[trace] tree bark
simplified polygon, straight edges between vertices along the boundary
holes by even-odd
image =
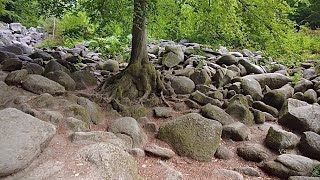
[[[146,12],[147,0],[134,0],[134,12],[133,17],[132,38],[132,47],[131,56],[129,64],[129,66],[134,63],[148,63],[147,44],[147,39],[146,18]]]
[[[108,79],[99,86],[98,90],[103,93],[107,93],[108,97],[111,99],[120,99],[127,97],[133,100],[139,98],[140,102],[148,98],[151,93],[158,93],[162,92],[165,88],[161,79],[160,74],[149,61],[147,49],[147,37],[146,18],[147,0],[134,0],[134,12],[133,16],[132,39],[132,47],[131,56],[129,64],[125,70],[118,74]]]

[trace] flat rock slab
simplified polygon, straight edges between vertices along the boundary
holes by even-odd
[[[146,152],[152,154],[152,155],[167,159],[168,159],[172,158],[175,154],[175,152],[174,152],[170,149],[160,147],[156,145],[149,145],[151,146],[147,146],[145,149]]]
[[[0,163],[0,177],[6,176],[24,169],[36,158],[47,145],[55,134],[56,130],[54,126],[48,123],[42,121],[30,115],[24,113],[16,109],[12,108],[8,108],[0,111]]]

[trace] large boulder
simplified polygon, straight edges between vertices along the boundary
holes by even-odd
[[[23,80],[27,77],[28,73],[28,71],[24,69],[21,70],[13,71],[8,74],[5,80],[5,83],[9,85],[17,85],[21,84]]]
[[[229,66],[235,64],[239,63],[238,62],[238,60],[235,56],[231,55],[225,55],[221,57],[216,61],[217,64],[222,65],[224,64]]]
[[[257,81],[252,78],[248,78],[244,77],[245,78],[241,78],[241,86],[245,95],[251,95],[254,100],[261,100],[263,98],[262,89],[260,85]]]
[[[240,145],[237,149],[237,151],[238,155],[246,160],[256,162],[260,162],[266,160],[268,157],[269,159],[270,154],[269,154],[267,149],[263,146],[259,144],[256,144],[247,143]]]
[[[293,149],[299,142],[299,137],[293,133],[283,130],[271,127],[270,127],[268,131],[268,133],[265,140],[266,146],[271,149],[279,151],[279,152],[286,149]]]
[[[105,70],[112,72],[118,72],[119,70],[119,63],[117,61],[113,60],[106,60],[102,65],[102,69]]]
[[[312,88],[313,84],[311,81],[303,78],[299,81],[297,81],[299,82],[295,84],[294,89],[295,92],[301,92],[303,93],[307,90]]]
[[[279,89],[275,89],[265,94],[265,95],[262,101],[268,105],[274,107],[279,110],[281,109],[284,103],[287,99],[292,97],[294,92],[294,89],[288,84]]]
[[[16,58],[11,58],[6,60],[5,59],[2,63],[1,61],[1,69],[4,71],[11,71],[20,70],[22,67],[22,61]]]
[[[0,47],[0,51],[3,51],[10,52],[17,55],[21,55],[23,54],[23,50],[19,47],[15,45],[7,45],[9,46],[5,46],[1,48]]]
[[[225,139],[231,139],[235,141],[244,141],[248,140],[248,138],[251,133],[250,129],[247,126],[240,122],[236,122],[231,124],[223,126],[223,130],[222,137]]]
[[[46,75],[46,74],[51,72],[62,71],[68,74],[70,74],[70,70],[69,70],[58,62],[59,61],[53,60],[51,60],[47,65],[46,63],[45,70],[44,74]]]
[[[227,125],[232,123],[235,122],[233,118],[227,113],[222,109],[217,106],[209,104],[206,105],[201,108],[201,113],[204,117],[215,120],[219,122],[223,125]]]
[[[197,85],[201,84],[208,85],[211,83],[211,79],[208,73],[205,69],[197,69],[199,70],[195,70],[193,74],[190,75],[191,80]]]
[[[239,63],[243,66],[244,66],[247,72],[247,73],[262,74],[264,73],[264,70],[259,66],[251,63],[243,59],[242,59],[238,61],[240,62]]]
[[[50,54],[41,50],[36,50],[34,53],[29,56],[30,58],[35,59],[40,58],[44,60],[44,61],[48,61],[52,59],[54,59]]]
[[[71,91],[75,90],[76,84],[74,80],[66,73],[63,71],[53,71],[55,72],[50,72],[46,74],[46,76],[47,78],[56,82],[63,86],[66,90]]]
[[[249,104],[247,99],[244,95],[238,94],[240,95],[234,95],[236,96],[232,97],[225,111],[235,119],[247,125],[252,125],[255,123],[253,114],[249,109]]]
[[[10,102],[16,98],[17,96],[21,95],[21,93],[15,90],[11,87],[8,86],[5,82],[1,81],[0,82],[0,104],[3,105],[4,105]]]
[[[147,139],[147,137],[137,121],[134,118],[130,117],[123,117],[125,118],[120,118],[111,123],[109,127],[108,126],[108,131],[117,134],[124,134],[128,136],[132,139],[133,143],[133,148],[139,148],[145,144]]]
[[[48,123],[42,121],[30,115],[24,113],[16,109],[10,108],[0,111],[0,163],[0,177],[6,176],[24,169],[44,150],[55,134],[56,130],[54,126]]]
[[[47,93],[52,94],[58,94],[63,93],[65,92],[65,88],[58,83],[40,75],[28,75],[24,80],[22,83],[22,87],[27,90],[37,94]]]
[[[222,132],[222,125],[218,122],[213,120],[207,119],[198,114],[194,113],[190,113],[179,118],[173,121],[168,123],[161,126],[159,132],[159,139],[165,141],[171,145],[180,156],[185,156],[201,161],[210,161],[219,146],[221,136]]]
[[[95,103],[86,98],[82,97],[81,97],[77,99],[77,104],[78,104],[85,108],[88,113],[90,117],[90,121],[95,124],[98,124],[102,119],[101,112],[101,108]]]
[[[176,94],[190,94],[194,91],[195,87],[195,84],[190,78],[182,76],[175,76],[171,81],[171,86],[174,90]]]
[[[90,72],[83,70],[79,71],[77,71],[73,73],[71,77],[73,78],[76,83],[76,89],[78,90],[85,89],[89,87],[91,87],[97,85],[97,80]]]
[[[251,78],[259,82],[261,87],[263,88],[267,85],[269,88],[273,89],[277,89],[282,87],[292,81],[290,78],[278,73],[267,73],[263,74],[260,74],[244,76],[247,78]]]
[[[90,145],[80,150],[80,156],[85,160],[95,165],[94,174],[98,173],[101,179],[109,179],[134,180],[132,179],[139,180],[142,178],[138,174],[138,170],[137,165],[134,158],[129,154],[119,147],[111,143],[99,143],[97,144]]]
[[[42,75],[44,73],[45,69],[41,66],[39,64],[33,63],[27,63],[29,64],[25,65],[25,69],[27,70],[29,74],[37,74]]]
[[[309,131],[308,132],[304,132],[301,138],[299,146],[301,153],[308,157],[311,158],[315,159],[320,160],[320,135],[316,133]]]
[[[176,66],[180,63],[184,61],[184,54],[181,47],[179,46],[166,46],[165,49],[166,54],[162,57],[162,64],[169,68],[175,67]]]
[[[199,91],[198,90],[194,92],[193,92],[190,97],[193,100],[197,102],[202,105],[205,105],[209,103],[213,105],[221,107],[222,105],[222,103],[217,99],[212,98],[208,96],[207,96]]]
[[[262,169],[266,171],[268,173],[275,176],[286,179],[291,176],[310,176],[314,168],[315,167],[320,164],[319,162],[308,158],[303,156],[291,154],[283,154],[279,156],[275,159],[275,160],[267,162],[262,166]]]
[[[267,105],[264,103],[260,101],[257,101],[253,103],[252,107],[256,109],[270,114],[275,117],[277,117],[279,115],[279,111],[275,108],[271,106]]]
[[[300,132],[311,131],[318,133],[320,133],[320,106],[318,105],[311,105],[306,102],[294,99],[288,99],[285,103],[280,112],[279,117],[279,123],[292,129]]]

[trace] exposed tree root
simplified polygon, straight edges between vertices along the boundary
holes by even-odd
[[[118,74],[106,80],[102,83],[100,85],[97,89],[100,93],[106,94],[110,101],[113,99],[117,99],[120,100],[124,98],[128,98],[131,100],[139,100],[139,102],[142,102],[148,98],[151,93],[159,94],[159,96],[164,89],[163,82],[160,77],[160,74],[154,67],[151,63],[141,63],[137,62],[129,65],[125,70]]]

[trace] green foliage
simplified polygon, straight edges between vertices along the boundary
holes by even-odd
[[[132,1],[124,0],[80,0],[81,8],[88,13],[89,18],[90,17],[91,21],[99,25],[96,32],[100,37],[111,36],[115,35],[118,36],[125,36],[131,34],[132,20],[133,9],[133,5]]]
[[[300,71],[297,72],[293,74],[295,75],[291,76],[292,81],[294,85],[296,84],[301,80],[302,76],[302,72]]]
[[[88,42],[91,49],[100,53],[105,57],[108,58],[116,58],[117,56],[125,54],[127,49],[128,49],[128,46],[131,39],[131,36],[127,36],[126,38],[123,38],[115,36],[109,36],[111,37],[103,38],[95,38]],[[129,57],[125,55],[126,59],[127,58]]]
[[[313,169],[312,174],[311,176],[314,177],[320,177],[320,165],[318,165]]]
[[[70,39],[74,39],[80,41],[86,40],[90,38],[94,32],[94,27],[91,23],[90,25],[89,19],[86,14],[85,12],[81,12],[81,11],[76,14],[68,13],[64,15],[59,23],[59,25],[61,28],[63,32],[63,36],[66,37],[68,37]]]
[[[0,0],[0,17],[1,21],[8,23],[15,22],[19,22],[23,24],[25,26],[29,27],[38,25],[37,21],[38,23],[37,11],[34,10],[38,7],[37,1],[33,0]]]
[[[65,13],[69,12],[74,8],[77,6],[77,0],[37,0],[39,7],[38,11],[42,16],[49,17],[53,16],[56,17],[62,17]]]

